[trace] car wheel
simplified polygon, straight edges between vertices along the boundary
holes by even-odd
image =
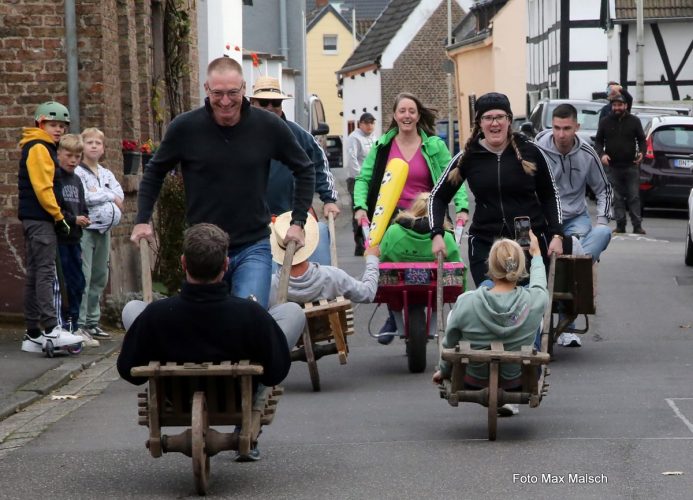
[[[690,227],[690,222],[687,225],[687,232],[685,252],[685,264],[688,266],[693,266],[693,242]]]

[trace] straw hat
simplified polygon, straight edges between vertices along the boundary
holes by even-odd
[[[286,212],[276,217],[275,221],[271,226],[272,234],[270,237],[271,249],[273,260],[279,264],[283,264],[285,253],[285,247],[283,242],[290,225],[291,219],[291,212]],[[313,216],[308,215],[304,229],[305,233],[305,245],[296,251],[293,258],[292,266],[306,261],[313,253],[317,247],[319,239],[319,231],[318,224]]]
[[[261,76],[257,78],[253,87],[253,93],[252,98],[261,99],[290,99],[291,97],[283,94],[280,88],[279,80],[275,78],[266,76]]]

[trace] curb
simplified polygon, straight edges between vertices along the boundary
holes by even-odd
[[[65,357],[65,361],[58,367],[45,371],[36,378],[20,387],[10,394],[0,398],[0,421],[20,411],[52,391],[66,384],[80,372],[118,351],[121,346],[122,339],[120,336],[97,348],[86,348],[77,356]]]

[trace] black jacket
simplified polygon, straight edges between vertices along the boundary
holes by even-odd
[[[266,192],[271,160],[276,159],[292,169],[296,177],[294,189],[293,218],[304,222],[312,200],[315,184],[315,173],[311,162],[285,122],[271,112],[250,106],[248,101],[243,99],[240,123],[231,127],[221,127],[214,121],[208,99],[204,106],[176,117],[169,126],[160,147],[148,164],[139,187],[137,223],[145,223],[149,221],[166,174],[180,163],[185,189],[187,222],[191,225],[202,222],[216,224],[229,234],[232,247],[253,243],[269,235],[270,212],[266,200]]]
[[[20,158],[18,176],[18,218],[21,220],[40,220],[54,222],[54,217],[42,207],[31,181],[27,162],[31,148],[40,145],[45,147],[49,154],[53,162],[53,168],[58,171],[57,148],[55,143],[42,140],[30,140],[22,145],[21,157]]]
[[[83,231],[82,227],[76,224],[76,217],[80,215],[88,216],[88,210],[85,199],[84,188],[80,177],[73,173],[69,173],[58,166],[56,170],[54,186],[55,195],[64,217],[70,227],[70,232],[68,237],[58,233],[58,243],[65,245],[79,245]]]
[[[595,142],[595,149],[601,158],[606,153],[610,158],[609,166],[634,166],[634,161],[638,153],[644,153],[646,148],[645,137],[641,122],[638,118],[627,112],[620,117],[612,113],[600,121]]]
[[[535,234],[562,234],[562,221],[559,195],[551,171],[541,150],[534,143],[516,133],[515,140],[524,159],[534,163],[537,169],[534,175],[526,174],[510,143],[500,155],[490,152],[477,141],[472,144],[469,156],[462,161],[460,171],[462,179],[458,184],[448,178],[451,170],[458,167],[457,162],[463,153],[458,153],[451,161],[441,179],[433,189],[429,212],[432,235],[443,234],[443,218],[451,199],[463,181],[467,180],[469,188],[474,195],[475,205],[469,235],[490,242],[500,237],[514,238],[514,217],[529,216]]]
[[[147,306],[130,327],[125,337],[117,363],[118,371],[122,378],[136,385],[146,382],[145,378],[133,378],[130,374],[131,367],[147,365],[150,361],[171,362],[190,362],[194,363],[249,360],[261,364],[265,370],[259,381],[268,387],[280,383],[288,374],[291,362],[286,337],[275,321],[265,309],[253,301],[230,296],[226,282],[196,285],[185,282],[180,295],[157,301]]]

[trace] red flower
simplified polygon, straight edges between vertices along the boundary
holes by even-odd
[[[136,141],[124,139],[123,141],[122,139],[122,147],[123,151],[128,151],[132,152],[137,150],[137,143]]]
[[[230,48],[230,44],[227,43],[225,47],[228,51]]]
[[[234,49],[235,51],[239,51],[240,53],[241,49],[238,47],[240,46],[235,46]]]
[[[258,67],[260,66],[261,62],[259,58],[256,53],[251,53],[252,63],[254,67]]]

